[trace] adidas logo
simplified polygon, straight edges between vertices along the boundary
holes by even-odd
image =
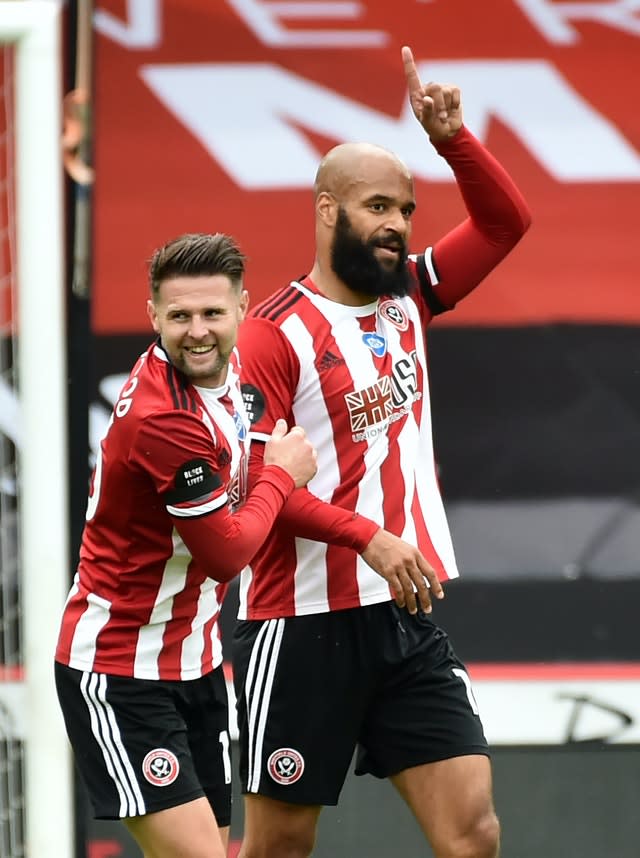
[[[318,372],[322,372],[339,365],[344,364],[344,359],[337,356],[330,351],[326,351],[317,365]]]

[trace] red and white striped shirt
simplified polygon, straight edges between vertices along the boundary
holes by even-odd
[[[293,487],[293,480],[281,468],[265,468],[258,513],[249,501],[234,515],[231,511],[245,500],[248,445],[248,422],[239,388],[236,355],[229,367],[226,386],[216,389],[195,388],[169,361],[157,343],[140,357],[120,395],[96,465],[78,567],[63,615],[55,659],[74,668],[147,679],[187,680],[202,676],[223,662],[217,621],[226,580],[252,556]]]
[[[246,404],[262,411],[251,427],[251,438],[266,440],[276,419],[284,414],[290,422],[303,426],[318,452],[318,470],[307,489],[317,498],[356,513],[417,546],[443,579],[458,576],[452,545],[437,482],[432,442],[425,345],[423,333],[427,310],[419,296],[382,301],[362,307],[344,306],[323,297],[308,280],[285,288],[244,323],[242,389],[254,399]],[[369,604],[390,599],[389,586],[354,550],[282,534],[277,528],[241,578],[241,617],[305,614]]]
[[[359,556],[379,525],[419,548],[442,580],[459,575],[437,480],[432,439],[425,329],[434,314],[450,308],[475,287],[510,250],[529,226],[529,210],[507,173],[465,128],[455,136],[437,149],[452,167],[471,217],[422,254],[410,257],[408,264],[415,288],[406,298],[384,298],[362,307],[347,306],[325,298],[308,278],[290,284],[254,309],[240,330],[239,347],[242,356],[241,387],[252,422],[251,438],[266,441],[278,416],[303,426],[318,452],[318,472],[306,489],[295,492],[283,509],[270,536],[241,576],[239,618],[256,619],[319,613],[390,600],[389,586]],[[260,455],[252,444],[251,460]]]

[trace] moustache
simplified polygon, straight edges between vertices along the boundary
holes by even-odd
[[[400,239],[377,239],[369,243],[373,246],[391,250],[399,252],[402,255],[406,255],[407,249],[405,242]]]

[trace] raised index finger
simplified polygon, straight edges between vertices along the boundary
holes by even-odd
[[[410,94],[422,90],[422,85],[417,70],[411,49],[407,46],[403,46],[401,51],[405,74]]]

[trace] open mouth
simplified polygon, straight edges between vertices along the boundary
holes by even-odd
[[[212,344],[206,344],[208,345],[203,345],[187,347],[185,349],[189,354],[196,357],[210,354],[214,350],[215,346]]]
[[[397,266],[403,254],[403,248],[395,245],[377,245],[375,249],[375,255],[380,263],[386,266]]]
[[[215,346],[210,344],[205,346],[185,346],[185,350],[191,359],[192,360],[204,360],[213,354]]]

